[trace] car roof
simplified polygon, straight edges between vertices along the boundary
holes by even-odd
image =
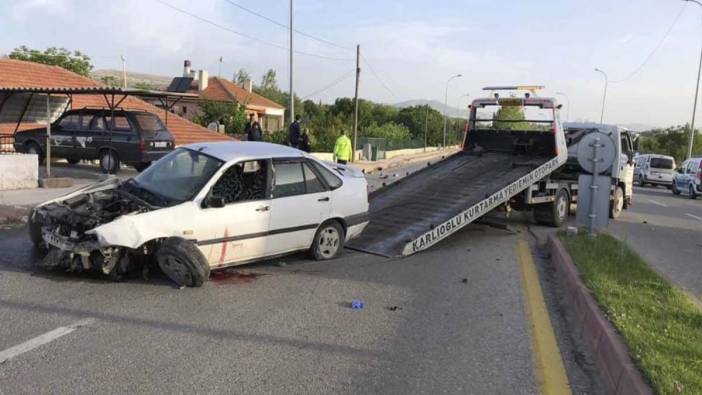
[[[674,157],[669,155],[659,154],[641,154],[640,156],[655,158],[669,158],[674,159]]]
[[[88,108],[86,107],[84,108],[71,109],[64,112],[64,114],[89,113],[99,113],[110,112],[110,108]],[[115,108],[114,111],[116,113],[132,113],[149,114],[156,115],[147,111],[136,109]]]
[[[183,146],[181,147],[201,152],[227,162],[234,160],[243,160],[250,159],[273,158],[308,157],[306,153],[297,149],[278,144],[262,142],[234,141],[230,142],[218,142],[196,143]]]

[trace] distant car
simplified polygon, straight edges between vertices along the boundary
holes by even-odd
[[[698,195],[702,195],[702,158],[698,157],[699,158],[691,158],[685,161],[678,170],[673,179],[672,190],[674,194],[679,195],[681,192],[686,194],[692,199],[696,199]]]
[[[644,154],[636,157],[635,161],[634,178],[641,187],[647,184],[656,185],[664,185],[668,187],[672,187],[673,178],[675,171],[675,160],[672,156],[653,154]]]
[[[323,163],[303,152],[286,146],[257,142],[198,143],[178,148],[132,179],[123,181],[113,178],[40,205],[33,209],[29,219],[30,236],[35,245],[50,248],[43,265],[74,271],[95,270],[118,278],[141,262],[155,260],[166,275],[179,285],[199,286],[208,279],[210,269],[231,266],[302,250],[309,250],[315,259],[324,260],[339,257],[346,241],[360,234],[368,222],[368,197],[366,180],[361,172],[350,167]]]
[[[99,160],[101,170],[106,173],[114,173],[118,171],[121,163],[133,166],[138,171],[144,170],[151,162],[159,159],[174,149],[174,138],[157,116],[146,111],[117,109],[112,112],[106,109],[84,108],[65,112],[62,116],[51,125],[51,158],[65,158],[71,165],[83,160]],[[38,154],[41,163],[46,159],[46,127],[16,132],[14,147],[17,152]]]

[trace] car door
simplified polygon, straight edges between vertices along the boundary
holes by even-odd
[[[110,146],[117,152],[120,161],[128,163],[138,161],[139,157],[138,152],[139,142],[139,138],[136,127],[127,116],[125,113],[117,112],[113,115],[106,112],[105,119],[107,123],[110,142]]]
[[[71,113],[63,116],[55,125],[51,132],[51,155],[54,156],[64,158],[71,157],[73,152],[75,130],[80,127],[80,115],[77,113]]]
[[[80,126],[74,133],[74,158],[79,159],[92,159],[97,158],[97,148],[94,139],[97,132],[91,128],[94,123],[95,114],[87,112],[81,113]]]
[[[270,162],[266,160],[251,160],[237,163],[224,170],[219,178],[213,185],[204,201],[196,220],[196,231],[199,247],[212,267],[219,267],[239,262],[248,261],[264,256],[267,249],[271,202],[270,197]]]
[[[320,180],[318,175],[302,157],[292,159],[278,159],[273,161],[274,175],[271,208],[269,247],[267,254],[271,255],[309,248],[312,243],[317,227],[328,218],[331,212],[331,193]]]

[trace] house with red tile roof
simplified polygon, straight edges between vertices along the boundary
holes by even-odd
[[[171,92],[184,93],[197,93],[200,99],[181,99],[173,108],[173,112],[180,116],[190,119],[199,114],[199,101],[208,100],[220,102],[237,103],[244,105],[247,116],[252,113],[256,120],[260,123],[263,130],[271,132],[278,131],[284,127],[284,118],[285,110],[284,106],[253,92],[253,83],[249,80],[242,86],[221,77],[208,77],[207,71],[203,70],[196,72],[191,69],[190,61],[185,60],[183,76],[174,78],[167,90]],[[157,105],[156,101],[151,102]]]
[[[97,87],[102,85],[92,80],[57,66],[52,66],[31,62],[0,58],[0,87],[49,88],[74,88]],[[7,134],[22,130],[38,127],[46,122],[46,95],[25,93],[0,93],[0,134]],[[120,105],[121,108],[144,110],[159,116],[175,138],[177,145],[199,142],[230,140],[231,138],[203,127],[175,114],[167,114],[164,110],[133,96],[127,96]],[[69,98],[64,95],[50,95],[50,105],[53,123],[65,110],[87,107],[109,107],[104,96],[97,94],[76,94]]]

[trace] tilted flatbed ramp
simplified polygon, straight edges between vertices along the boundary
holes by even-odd
[[[409,176],[375,193],[370,200],[370,223],[360,237],[348,242],[348,248],[388,257],[405,256],[426,249],[495,208],[560,166],[564,159],[562,155],[551,158],[500,152],[487,152],[480,154],[460,152],[434,165]]]

